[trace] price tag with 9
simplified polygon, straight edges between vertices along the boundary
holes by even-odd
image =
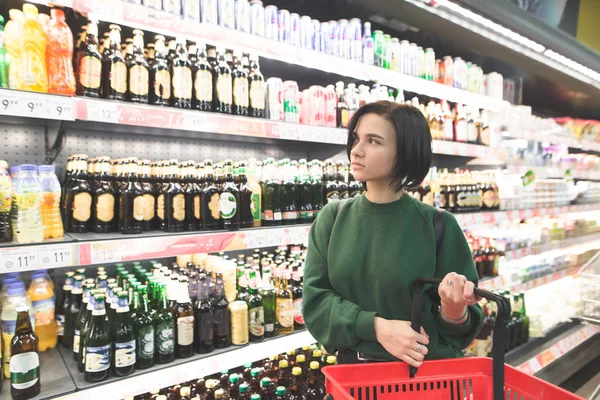
[[[35,247],[26,247],[22,248],[16,248],[4,249],[0,251],[1,256],[0,259],[0,272],[15,272],[31,270],[38,268],[38,255]]]
[[[75,108],[73,103],[71,99],[67,98],[63,100],[49,101],[46,105],[46,110],[47,118],[51,119],[62,120],[75,120],[74,112]]]
[[[46,268],[52,268],[70,266],[74,265],[73,252],[73,247],[69,244],[62,244],[60,245],[53,245],[43,246],[39,248],[38,253],[40,265]]]
[[[15,115],[19,113],[19,101],[15,96],[0,95],[0,114],[5,115]]]

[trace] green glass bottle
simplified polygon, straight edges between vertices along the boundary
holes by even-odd
[[[262,184],[262,225],[267,226],[282,225],[282,216],[280,203],[281,185],[276,178],[276,168],[274,159],[270,158],[265,162],[264,173],[264,181]]]
[[[139,285],[138,290],[137,302],[139,307],[133,318],[133,323],[136,340],[136,363],[135,365],[137,369],[145,369],[153,366],[154,364],[155,345],[154,340],[154,328],[147,297],[147,285]]]
[[[132,374],[135,368],[136,356],[136,343],[128,300],[128,293],[125,291],[120,291],[116,294],[117,300],[117,306],[111,327],[111,335],[113,344],[112,349],[112,359],[114,360],[113,369],[114,376],[126,376]]]
[[[275,299],[275,291],[272,283],[270,267],[265,266],[263,269],[263,278],[261,295],[263,302],[265,337],[269,338],[277,336],[277,334],[275,307],[276,300]]]
[[[250,280],[248,285],[249,289],[249,295],[246,301],[248,306],[249,320],[249,340],[252,342],[259,342],[265,339],[265,327],[264,316],[263,299],[259,291],[259,281],[255,271],[250,271]]]
[[[523,321],[523,327],[521,343],[523,344],[528,342],[529,340],[529,325],[530,323],[529,318],[526,313],[525,299],[525,295],[524,291],[519,293],[520,303],[520,307],[521,305],[520,311],[521,317]]]
[[[155,344],[156,348],[155,359],[157,363],[162,364],[169,363],[174,360],[175,346],[175,337],[174,318],[169,309],[166,284],[162,284],[158,285],[159,297],[153,320],[155,335]]]
[[[313,210],[312,220],[314,221],[322,209],[323,207],[324,199],[323,195],[324,191],[323,186],[323,173],[320,160],[313,160],[311,163],[310,173],[311,179],[310,183],[311,191],[311,195]]]
[[[296,186],[294,179],[296,174],[290,164],[290,159],[283,159],[279,165],[279,171],[283,176],[283,182],[281,186],[281,198],[282,220],[284,225],[291,225],[297,223],[298,213],[296,206],[297,197]]]
[[[84,377],[86,381],[92,383],[102,381],[109,377],[111,362],[111,341],[110,328],[106,320],[105,299],[104,295],[100,293],[96,293],[93,297],[94,303],[90,325],[85,337],[85,370]]]
[[[97,289],[90,289],[88,302],[84,313],[80,331],[79,334],[79,340],[77,340],[79,347],[77,358],[78,364],[78,370],[83,373],[85,372],[86,353],[86,339],[89,329],[91,323],[92,315],[92,311],[94,307],[94,297]],[[75,345],[75,337],[74,339],[74,347]]]
[[[311,223],[313,218],[313,211],[309,172],[306,158],[299,160],[298,177],[299,178],[296,184],[296,208],[299,214],[298,219],[298,223]]]
[[[225,178],[225,182],[221,189],[220,201],[219,202],[221,222],[221,227],[227,230],[236,231],[240,229],[240,195],[239,190],[234,181],[233,168],[231,160],[226,160],[224,170]]]

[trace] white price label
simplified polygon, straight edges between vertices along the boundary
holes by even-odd
[[[275,136],[277,136],[282,139],[297,140],[298,136],[298,128],[295,124],[287,123],[279,123],[275,125],[273,132]]]
[[[303,141],[312,141],[313,137],[313,133],[309,127],[298,127],[298,140]]]
[[[70,266],[74,265],[74,257],[73,246],[70,244],[61,244],[59,245],[54,245],[42,246],[38,248],[38,253],[39,263],[46,268],[52,268]]]
[[[265,247],[267,243],[267,239],[264,231],[257,231],[253,232],[245,232],[245,239],[246,245],[248,249],[261,248]]]
[[[87,100],[87,114],[88,120],[93,121],[109,123],[119,123],[118,109],[117,104],[112,103],[108,102],[97,101],[93,101]]]
[[[274,246],[284,245],[287,244],[286,241],[285,229],[275,229],[267,231],[267,246],[271,247]]]
[[[2,249],[0,252],[1,256],[0,260],[0,272],[13,272],[30,270],[38,268],[37,262],[38,262],[37,252],[35,247],[31,246],[31,247],[18,248]]]
[[[29,117],[46,118],[46,110],[42,101],[36,98],[32,97],[28,99],[26,98],[21,100],[19,103],[21,111],[21,115]]]
[[[99,243],[97,244],[91,244],[91,263],[96,264],[107,263],[121,261],[121,256],[118,251],[118,246],[113,243],[105,244]]]
[[[15,96],[11,94],[8,94],[8,91],[0,91],[0,114],[5,115],[15,115],[19,114],[20,110],[19,106],[20,100]]]
[[[46,112],[47,118],[51,119],[60,120],[66,120],[71,121],[75,120],[75,109],[74,102],[69,98],[61,99],[57,97],[55,100],[54,98],[46,103]]]
[[[307,229],[303,227],[297,227],[295,228],[291,228],[288,230],[289,234],[289,244],[304,244],[307,240],[308,236],[307,233]]]

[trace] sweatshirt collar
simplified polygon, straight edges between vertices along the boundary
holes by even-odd
[[[388,203],[381,204],[370,202],[364,193],[357,198],[358,204],[361,208],[370,213],[381,214],[388,214],[406,211],[411,204],[413,200],[409,194],[405,193],[403,197],[398,200]]]

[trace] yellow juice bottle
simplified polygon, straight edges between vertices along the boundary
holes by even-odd
[[[10,19],[5,26],[5,43],[8,55],[9,55],[9,87],[12,89],[22,89],[21,64],[21,57],[22,37],[24,18],[23,12],[17,9],[11,9],[9,12]]]
[[[46,57],[47,37],[45,27],[38,17],[38,10],[34,5],[28,4],[23,4],[23,11],[25,15],[25,20],[23,24],[23,43],[21,56],[22,64],[22,79],[23,83],[22,90],[27,90],[47,93],[48,89],[48,79],[46,67]]]
[[[35,321],[35,332],[39,340],[39,352],[43,352],[49,349],[56,347],[57,343],[57,336],[55,320],[55,298],[50,281],[46,276],[46,270],[37,270],[32,275],[32,280],[29,288],[27,292],[32,302]]]

